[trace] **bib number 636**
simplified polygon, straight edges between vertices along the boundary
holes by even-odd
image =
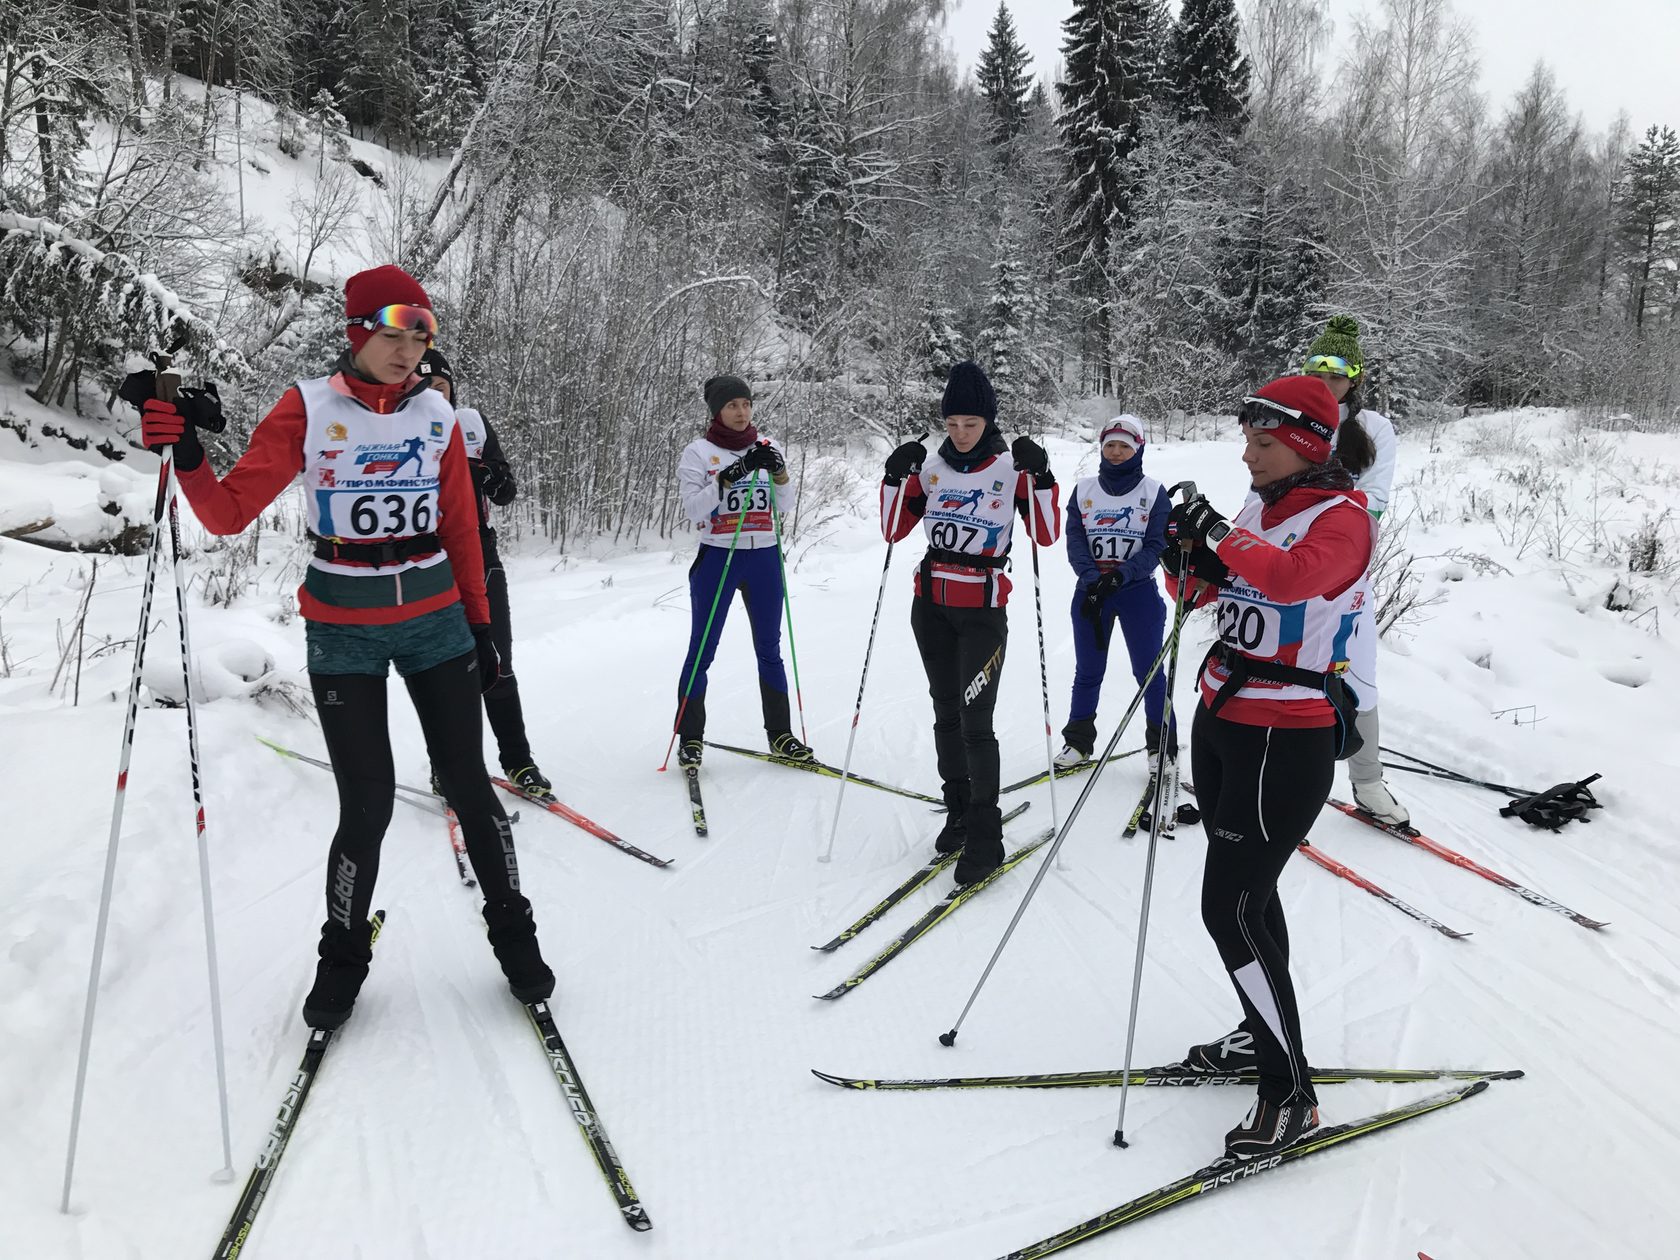
[[[355,497],[350,506],[350,529],[353,536],[365,537],[424,533],[433,526],[434,516],[430,493],[423,493],[413,497],[392,493],[382,495],[368,494]]]

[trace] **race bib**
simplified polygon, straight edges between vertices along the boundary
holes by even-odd
[[[1217,607],[1217,629],[1222,642],[1251,656],[1266,659],[1278,657],[1281,647],[1282,611],[1275,605],[1226,597],[1219,600]]]

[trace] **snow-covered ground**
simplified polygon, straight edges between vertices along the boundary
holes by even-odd
[[[990,1257],[1023,1245],[1203,1164],[1250,1101],[1244,1090],[1134,1090],[1125,1152],[1113,1148],[1115,1091],[842,1093],[808,1073],[922,1076],[1120,1066],[1145,845],[1116,838],[1142,780],[1141,757],[1108,771],[953,1049],[939,1046],[1032,874],[1020,869],[839,1003],[814,1002],[944,890],[944,880],[832,957],[811,952],[922,860],[936,821],[916,803],[853,787],[832,865],[818,864],[836,784],[716,752],[705,769],[711,838],[692,836],[680,779],[658,774],[687,626],[686,544],[636,552],[511,557],[518,666],[534,745],[564,800],[674,863],[657,871],[528,806],[516,831],[525,879],[557,974],[560,1026],[655,1225],[647,1236],[625,1230],[484,942],[475,897],[456,882],[441,823],[400,806],[387,839],[377,901],[390,915],[371,978],[319,1081],[245,1254],[254,1257],[875,1258]],[[1602,770],[1596,821],[1552,835],[1498,817],[1493,793],[1399,774],[1391,780],[1427,833],[1612,926],[1596,935],[1453,866],[1329,812],[1314,843],[1471,938],[1451,942],[1305,861],[1283,879],[1309,1053],[1320,1064],[1525,1068],[1475,1101],[1086,1245],[1082,1255],[1145,1257],[1671,1257],[1680,1253],[1680,1207],[1664,1185],[1680,1135],[1680,871],[1671,820],[1680,744],[1673,521],[1680,510],[1680,439],[1585,431],[1564,414],[1528,410],[1404,435],[1394,527],[1405,526],[1428,607],[1384,641],[1384,741],[1468,772],[1536,787]],[[52,680],[91,575],[92,559],[0,539],[0,793],[10,822],[0,924],[0,1256],[157,1259],[210,1254],[238,1190],[210,1179],[220,1162],[183,715],[172,708],[141,712],[71,1215],[57,1213],[74,1066],[143,561],[102,558],[88,616],[77,707]],[[319,755],[319,732],[285,702],[302,675],[294,508],[267,520],[254,567],[224,549],[191,558],[193,631],[214,700],[200,708],[227,1034],[235,1167],[243,1180],[299,1057],[335,795],[327,775],[268,753],[258,733]],[[791,574],[809,738],[824,759],[841,760],[883,553],[868,500]],[[1202,835],[1189,827],[1159,855],[1138,1036],[1139,1063],[1164,1063],[1235,1022],[1235,998],[1197,915]],[[895,557],[854,762],[859,772],[933,791],[929,702],[907,624],[911,544]],[[0,464],[0,490],[72,514],[99,492],[146,496],[155,463],[138,453],[109,473],[69,449]],[[998,716],[1007,779],[1043,765],[1029,567],[1022,555]],[[750,646],[737,613],[712,676],[712,738],[758,743]],[[1234,439],[1152,449],[1150,471],[1168,481],[1190,476],[1230,511],[1245,486]],[[1053,722],[1062,723],[1071,679],[1070,570],[1058,549],[1043,558]],[[1614,549],[1651,517],[1670,563],[1604,607],[1622,564]],[[1326,1087],[1327,1123],[1430,1093],[1430,1085]],[[399,778],[421,782],[426,768],[417,723],[401,702],[392,707]],[[166,689],[177,660],[166,574],[147,673]],[[1094,459],[1088,445],[1050,443],[1065,485]],[[1116,720],[1132,690],[1117,665],[1101,720]],[[1050,794],[1040,787],[1017,836],[1049,822]],[[204,603],[233,574],[250,580],[229,608]],[[1202,616],[1186,658],[1210,637]]]

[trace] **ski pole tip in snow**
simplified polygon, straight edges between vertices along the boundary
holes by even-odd
[[[941,1044],[948,1048],[954,1046],[957,1035],[957,1030],[953,1029],[945,1033],[940,1034],[938,1039]]]
[[[234,1181],[236,1176],[235,1172],[231,1166],[226,1166],[212,1174],[211,1179],[214,1184],[228,1184]]]
[[[1117,1129],[1114,1134],[1113,1141],[1113,1145],[1118,1148],[1125,1149],[1129,1148],[1129,1144],[1125,1139],[1123,1135],[1123,1130]]]

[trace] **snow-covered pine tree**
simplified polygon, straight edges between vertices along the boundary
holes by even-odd
[[[1005,0],[1001,0],[988,35],[987,47],[981,53],[976,72],[976,82],[989,107],[993,126],[992,137],[995,144],[1006,147],[1020,134],[1028,118],[1028,98],[1033,86],[1029,71],[1031,56],[1020,40]]]
[[[1182,118],[1205,123],[1225,134],[1234,135],[1243,128],[1247,117],[1250,70],[1241,47],[1241,31],[1235,0],[1185,0],[1172,30],[1167,59],[1167,73],[1173,99]]]
[[[1680,137],[1673,128],[1653,125],[1626,159],[1624,191],[1618,219],[1618,229],[1628,286],[1629,318],[1641,334],[1649,321],[1673,314],[1677,270],[1680,266]]]
[[[1159,10],[1152,0],[1077,0],[1072,14],[1064,21],[1064,79],[1056,86],[1063,106],[1057,122],[1068,181],[1065,188],[1063,256],[1087,311],[1089,385],[1102,395],[1113,393],[1112,371],[1107,359],[1109,266],[1112,244],[1130,221],[1131,156],[1139,141],[1143,115],[1160,94],[1160,47],[1151,41],[1159,26]]]
[[[948,306],[930,304],[924,308],[922,320],[922,337],[926,376],[930,382],[943,383],[953,365],[966,357],[962,338],[954,323],[954,314]]]

